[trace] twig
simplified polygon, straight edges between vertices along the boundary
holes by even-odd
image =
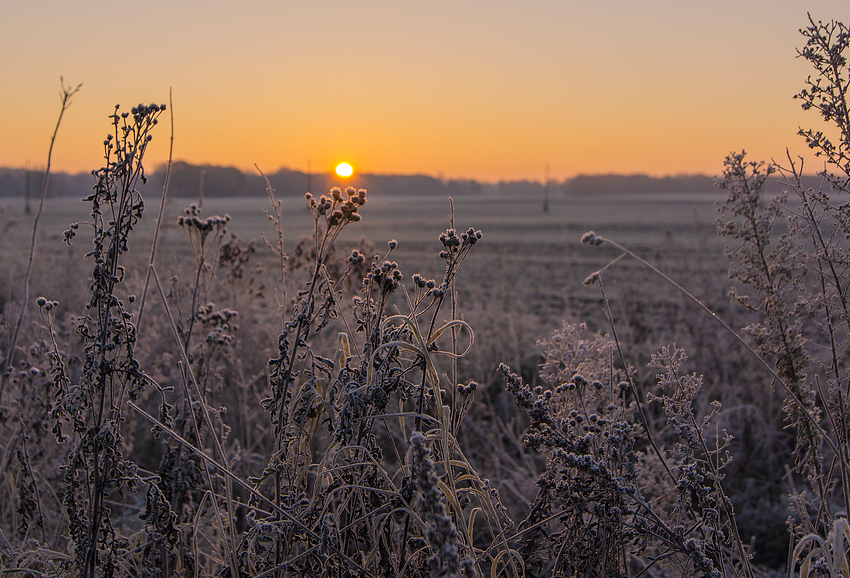
[[[151,266],[153,265],[156,252],[158,239],[162,224],[162,219],[167,196],[173,157],[174,123],[172,93],[171,88],[169,91],[169,104],[171,124],[171,129],[169,155],[161,197],[160,205],[156,223],[149,261],[145,279],[144,289],[140,300],[139,311],[137,321],[137,330],[141,332],[141,324],[150,280],[151,270]]]
[[[2,396],[8,377],[8,370],[11,366],[20,328],[22,324],[29,296],[29,282],[36,244],[38,225],[47,191],[53,150],[60,125],[65,112],[71,104],[71,97],[81,88],[82,84],[78,84],[75,88],[65,87],[63,79],[60,75],[61,94],[60,92],[61,109],[51,138],[46,166],[42,182],[39,207],[33,221],[31,244],[24,280],[23,293],[20,304],[20,309],[9,345],[4,365],[0,374],[0,404],[2,404]]]

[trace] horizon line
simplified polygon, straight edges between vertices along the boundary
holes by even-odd
[[[554,178],[546,179],[522,178],[511,179],[503,178],[494,180],[470,177],[447,177],[421,172],[404,173],[396,172],[389,172],[383,173],[377,172],[357,171],[354,176],[369,177],[400,177],[404,178],[423,177],[430,178],[444,183],[454,181],[490,184],[527,182],[532,183],[564,183],[579,178],[645,178],[658,180],[684,178],[719,178],[720,174],[696,173],[677,173],[655,174],[636,172],[610,172],[588,173],[579,172],[571,176],[560,179]],[[206,163],[198,164],[182,160],[173,161],[172,165],[182,164],[201,169],[233,169],[247,175],[254,175],[259,176],[259,172],[255,169],[246,170],[234,165],[221,165]],[[271,172],[262,171],[268,175],[274,175],[282,172],[297,173],[307,176],[327,176],[339,180],[336,174],[332,171],[309,171],[281,166]],[[0,171],[33,171],[39,173],[44,173],[44,166],[18,166],[0,165]],[[92,173],[89,171],[50,170],[52,174],[62,174],[74,176],[78,176]],[[149,174],[161,173],[166,167],[166,163],[160,163]],[[802,176],[809,177],[818,177],[819,173],[806,173]]]

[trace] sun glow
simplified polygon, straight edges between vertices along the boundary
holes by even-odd
[[[335,172],[341,177],[345,178],[350,177],[353,173],[353,169],[351,165],[347,163],[341,163],[336,166]]]

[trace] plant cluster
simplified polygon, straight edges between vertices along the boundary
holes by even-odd
[[[529,413],[530,423],[525,445],[547,456],[545,473],[537,480],[538,492],[528,517],[519,526],[522,532],[520,553],[538,572],[549,567],[554,575],[627,575],[631,571],[650,574],[657,565],[682,575],[721,576],[725,568],[736,568],[743,575],[752,575],[747,555],[735,532],[734,514],[720,484],[723,468],[730,458],[724,457],[725,439],[718,445],[709,440],[713,414],[697,420],[692,405],[702,378],[681,373],[684,351],[665,348],[651,362],[662,371],[657,380],[665,395],[648,397],[661,403],[671,429],[672,456],[660,449],[661,442],[645,424],[631,373],[615,364],[617,344],[612,337],[590,334],[586,327],[567,324],[544,343],[543,384],[531,389],[504,364],[500,369],[519,405]]]
[[[228,234],[229,215],[205,217],[194,203],[176,221],[188,239],[189,274],[176,273],[164,284],[152,253],[147,271],[133,271],[130,248],[145,205],[136,187],[145,180],[143,158],[164,105],[140,105],[125,113],[116,107],[89,202],[92,220],[73,224],[65,235],[69,246],[84,224],[92,229],[87,302],[78,316],[48,295],[34,300],[43,327],[26,348],[16,345],[23,312],[10,327],[2,385],[12,401],[0,408],[0,424],[6,440],[0,448],[0,568],[25,575],[124,576],[399,576],[403,577],[546,576],[761,576],[752,558],[761,546],[742,531],[730,477],[736,412],[707,397],[704,376],[688,371],[685,349],[668,344],[648,356],[630,351],[606,288],[609,265],[589,275],[585,283],[599,287],[609,334],[566,322],[540,345],[538,368],[497,366],[507,391],[499,393],[486,376],[467,381],[459,366],[474,346],[474,332],[460,311],[456,276],[483,234],[474,228],[456,228],[452,209],[449,226],[436,240],[442,275],[404,277],[393,239],[381,253],[367,239],[348,251],[337,247],[340,234],[361,220],[368,193],[350,187],[305,197],[313,232],[285,251],[280,204],[268,186],[275,236],[262,242],[274,255],[277,280],[271,284],[258,257],[263,247]],[[738,331],[672,279],[627,248],[591,231],[580,239],[586,245],[613,248],[647,266],[720,325],[754,362],[734,385],[777,389],[785,403],[777,413],[794,432],[784,484],[791,495],[789,574],[850,576],[847,563],[850,501],[850,380],[846,361],[850,332],[847,289],[850,266],[850,130],[846,24],[809,21],[800,55],[818,71],[797,97],[837,129],[837,137],[806,129],[799,132],[826,164],[820,189],[803,188],[802,161],[766,164],[748,161],[743,153],[729,155],[719,187],[728,193],[717,222],[718,233],[738,244],[730,251],[733,305],[754,320]],[[782,175],[786,192],[772,197],[767,188],[772,174]]]
[[[738,249],[726,251],[732,262],[728,276],[737,284],[729,293],[732,301],[755,316],[755,321],[741,329],[745,339],[670,278],[654,270],[713,316],[763,368],[768,384],[779,388],[784,395],[786,422],[796,432],[796,446],[788,477],[792,516],[788,523],[794,548],[789,559],[788,575],[796,573],[798,561],[801,576],[847,575],[846,514],[850,509],[848,482],[848,397],[850,393],[846,367],[848,324],[846,289],[850,254],[848,250],[847,199],[850,170],[846,155],[850,147],[847,93],[850,82],[845,54],[849,37],[845,23],[810,21],[802,31],[807,43],[798,53],[818,71],[797,96],[805,109],[816,109],[837,131],[837,138],[820,131],[800,129],[807,145],[826,161],[819,189],[803,187],[803,161],[788,158],[788,165],[747,161],[744,152],[728,155],[719,187],[728,194],[716,223],[718,234],[736,240]],[[663,405],[670,425],[689,443],[677,444],[680,473],[690,466],[690,478],[705,484],[706,490],[695,495],[702,514],[726,511],[728,533],[737,537],[734,512],[722,489],[723,469],[731,462],[725,449],[731,442],[730,434],[717,435],[714,447],[704,444],[704,423],[718,415],[719,405],[707,412],[701,424],[693,419],[691,408],[701,384],[699,379],[677,375],[683,353],[664,349],[652,362],[667,368],[663,383],[678,383],[681,394],[649,395]],[[581,241],[593,245],[609,244],[653,267],[620,245],[591,231]],[[768,192],[768,177],[778,173],[785,190],[777,195]],[[591,275],[585,283],[601,282],[601,270]],[[723,549],[715,546],[713,558],[720,561]],[[718,494],[708,500],[710,487]],[[742,562],[748,557],[741,548]]]

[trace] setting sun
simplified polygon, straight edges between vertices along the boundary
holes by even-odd
[[[351,165],[347,163],[341,163],[337,165],[335,170],[338,176],[346,178],[349,177],[353,174],[353,169]]]

